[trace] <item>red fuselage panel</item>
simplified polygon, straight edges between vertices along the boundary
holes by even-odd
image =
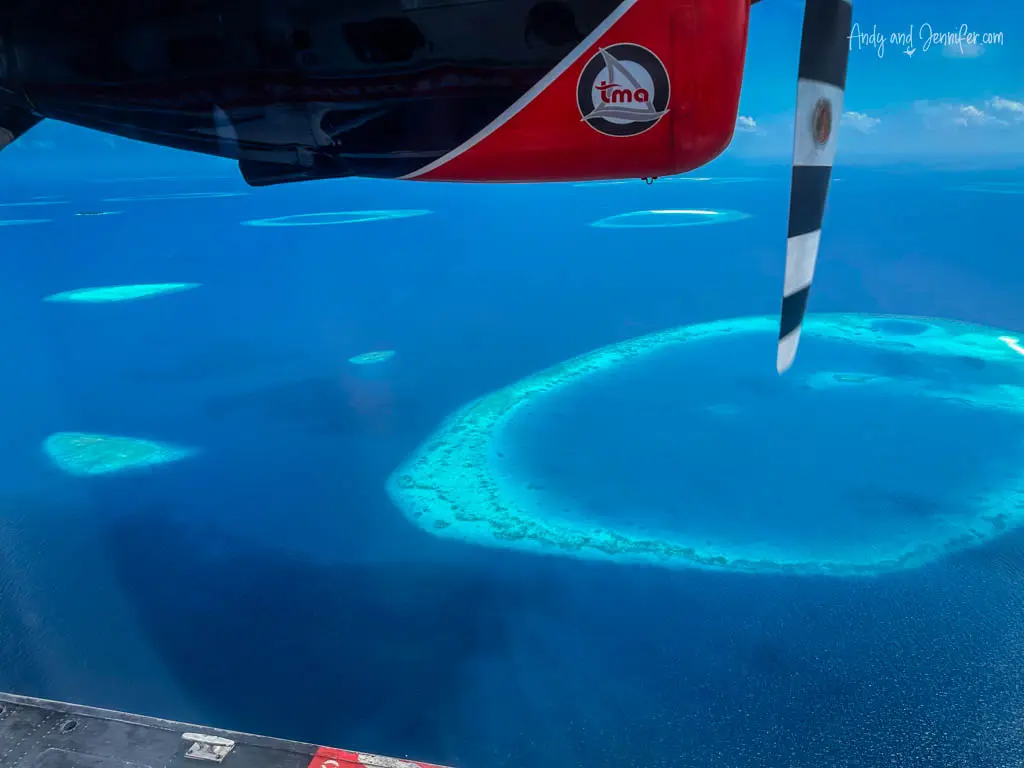
[[[734,132],[743,73],[749,10],[748,0],[634,0],[629,0],[556,68],[485,130],[437,161],[405,177],[426,180],[469,181],[546,181],[658,176],[690,171],[712,160],[728,146]]]

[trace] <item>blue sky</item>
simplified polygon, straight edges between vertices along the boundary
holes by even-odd
[[[945,158],[998,166],[1024,163],[1024,4],[1007,0],[982,2],[901,0],[854,0],[854,25],[866,38],[852,40],[844,117],[840,133],[840,161],[879,160],[902,158]],[[803,9],[801,0],[764,0],[752,8],[746,71],[736,138],[729,154],[734,157],[785,157],[791,153],[796,84],[795,79]],[[962,30],[979,35],[974,46],[967,37],[961,43],[926,45],[928,33],[954,33]],[[892,34],[913,31],[914,55],[905,55],[906,46],[892,41]],[[885,41],[881,48],[868,38],[874,33]],[[983,44],[986,34],[993,36],[989,44]]]

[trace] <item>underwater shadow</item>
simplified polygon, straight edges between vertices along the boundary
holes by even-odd
[[[155,652],[212,724],[246,731],[440,761],[448,759],[445,736],[458,726],[465,684],[475,660],[502,654],[518,616],[551,611],[550,591],[536,580],[503,578],[464,566],[442,562],[310,564],[289,553],[254,548],[227,535],[211,534],[201,523],[170,522],[167,515],[139,514],[112,522],[107,531],[108,550],[119,585]]]
[[[442,416],[424,408],[416,399],[380,382],[363,382],[332,376],[319,376],[208,398],[202,409],[203,416],[210,420],[237,418],[286,424],[316,434],[342,436],[369,434],[393,435],[425,434]]]
[[[120,375],[131,382],[149,385],[156,383],[188,384],[206,383],[227,377],[257,376],[262,373],[303,364],[302,355],[291,351],[267,349],[262,346],[239,341],[213,340],[201,347],[163,358],[155,358],[120,371]]]

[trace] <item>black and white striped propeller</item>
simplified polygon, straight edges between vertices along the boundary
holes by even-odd
[[[838,130],[843,108],[852,18],[852,0],[806,0],[799,62],[793,162],[785,274],[777,356],[777,369],[780,374],[788,370],[795,358],[818,253],[824,210],[836,148]]]

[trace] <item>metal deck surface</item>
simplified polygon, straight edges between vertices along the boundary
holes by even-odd
[[[0,768],[196,768],[220,766],[236,768],[439,768],[429,764],[187,724],[167,720],[0,693]]]

